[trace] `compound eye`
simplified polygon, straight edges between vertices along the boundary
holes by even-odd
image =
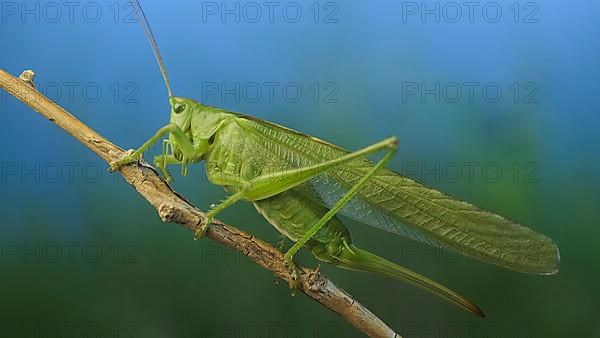
[[[176,103],[174,106],[174,112],[175,114],[179,114],[183,112],[184,111],[186,107],[185,104],[180,103]]]

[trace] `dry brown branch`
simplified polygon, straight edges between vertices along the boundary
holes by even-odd
[[[33,87],[33,75],[29,73],[19,79],[0,69],[0,87],[70,134],[108,163],[119,159],[125,152],[44,96]],[[380,319],[346,292],[338,287],[318,271],[298,266],[300,274],[299,290],[336,313],[370,337],[400,337]],[[204,214],[171,188],[156,172],[151,166],[142,162],[123,167],[120,172],[127,182],[155,208],[163,221],[176,223],[192,230],[204,219]],[[278,277],[289,282],[290,276],[281,252],[269,244],[230,225],[215,220],[205,235],[211,239],[243,253],[260,266],[271,271]]]

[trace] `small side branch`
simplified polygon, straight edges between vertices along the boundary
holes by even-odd
[[[0,87],[64,130],[108,163],[115,161],[124,155],[125,151],[106,139],[36,90],[33,85],[33,73],[28,73],[20,80],[0,69]],[[338,287],[317,270],[299,267],[300,279],[299,290],[339,315],[362,332],[371,337],[400,337],[380,319],[346,292]],[[176,192],[163,180],[151,166],[142,162],[126,166],[119,171],[125,180],[156,209],[161,219],[165,222],[176,223],[192,230],[205,219],[205,214]],[[289,282],[290,276],[282,253],[271,245],[234,227],[215,220],[206,233],[206,237],[243,253],[260,266],[272,272],[278,277]]]

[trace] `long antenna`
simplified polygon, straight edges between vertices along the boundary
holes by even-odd
[[[135,0],[135,5],[133,0],[129,0],[130,3],[135,6],[137,4],[138,11],[134,9],[138,21],[142,27],[147,38],[150,44],[156,60],[159,65],[164,81],[168,91],[169,98],[173,97],[165,66],[157,44],[148,21],[146,16],[139,1],[140,0]]]

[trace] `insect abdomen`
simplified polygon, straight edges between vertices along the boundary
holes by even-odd
[[[296,241],[308,232],[308,230],[329,210],[317,202],[306,197],[302,190],[305,188],[301,186],[287,191],[263,200],[252,202],[260,214],[264,216],[267,221],[283,234],[293,241]],[[335,245],[340,244],[343,239],[350,243],[350,236],[348,231],[345,227],[338,219],[334,217],[314,236],[308,244],[310,246],[316,242],[325,243],[330,243]]]

